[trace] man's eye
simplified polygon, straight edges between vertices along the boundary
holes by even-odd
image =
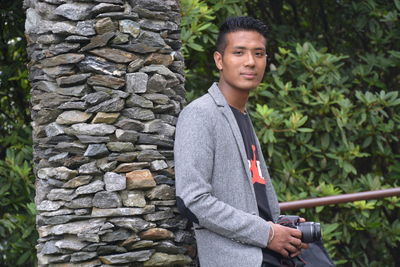
[[[241,51],[234,51],[233,54],[236,55],[241,55],[244,53]]]
[[[257,52],[254,54],[258,57],[264,57],[266,54],[263,52]]]

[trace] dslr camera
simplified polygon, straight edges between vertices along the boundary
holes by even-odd
[[[321,236],[320,223],[314,222],[299,222],[299,216],[291,215],[282,215],[278,217],[277,223],[283,226],[294,228],[299,230],[302,234],[301,241],[304,243],[310,243],[314,242],[319,241],[321,240]]]

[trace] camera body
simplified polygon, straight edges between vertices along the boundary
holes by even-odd
[[[310,243],[314,242],[319,241],[321,240],[321,236],[320,223],[312,222],[299,222],[299,216],[291,215],[282,215],[278,217],[277,223],[283,226],[294,228],[299,230],[302,234],[301,241],[304,243]]]

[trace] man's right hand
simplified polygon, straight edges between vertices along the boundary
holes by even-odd
[[[301,242],[301,237],[302,235],[300,231],[296,229],[272,223],[270,224],[273,229],[270,230],[270,235],[274,232],[273,239],[268,243],[267,248],[279,253],[280,254],[285,257],[294,257],[299,255],[301,248],[306,248],[309,246],[306,244]]]

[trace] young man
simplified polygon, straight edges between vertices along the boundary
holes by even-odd
[[[201,267],[252,267],[281,265],[283,259],[297,256],[307,245],[301,242],[301,231],[275,224],[279,213],[279,206],[255,132],[245,107],[251,90],[257,87],[263,77],[267,62],[266,57],[266,26],[260,21],[250,17],[236,17],[227,20],[221,27],[217,43],[217,50],[214,54],[215,63],[220,72],[219,82],[213,84],[205,95],[194,101],[183,110],[177,123],[175,146],[175,160],[177,203],[180,212],[191,220],[194,225],[200,263]]]

